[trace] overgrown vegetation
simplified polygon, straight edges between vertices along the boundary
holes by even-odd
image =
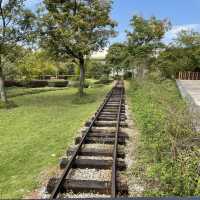
[[[140,176],[146,183],[145,195],[150,196],[170,196],[174,195],[181,196],[191,196],[200,194],[200,181],[199,164],[200,150],[194,141],[195,133],[193,130],[191,121],[192,117],[188,111],[185,103],[181,98],[177,89],[174,81],[170,80],[161,80],[158,76],[156,80],[154,75],[154,79],[148,78],[143,80],[130,82],[128,94],[132,102],[132,110],[141,133],[137,161],[137,166],[134,166],[133,172],[136,176]]]

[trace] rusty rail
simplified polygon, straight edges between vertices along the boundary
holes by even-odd
[[[102,111],[112,96],[114,89],[118,88],[117,85],[120,82],[117,82],[116,86],[109,92],[103,104],[101,105],[92,121],[89,126],[89,128],[88,128],[79,142],[78,147],[73,151],[72,155],[67,163],[66,168],[65,166],[64,171],[55,186],[51,194],[50,199],[51,200],[55,199],[59,193],[62,187],[62,186],[65,182],[65,180],[68,174],[76,160],[76,158],[80,151],[82,146],[85,142],[88,135],[95,123],[98,119]],[[117,186],[116,181],[116,174],[117,158],[118,153],[117,149],[118,139],[118,135],[120,128],[120,117],[122,105],[123,95],[123,87],[119,87],[120,95],[119,109],[118,110],[116,128],[115,139],[113,153],[112,175],[111,186],[111,196],[114,197],[116,196],[116,190]]]
[[[65,179],[69,172],[72,167],[74,160],[75,162],[76,157],[82,146],[87,136],[96,120],[100,114],[104,107],[108,101],[112,94],[113,90],[111,90],[111,91],[108,95],[102,106],[101,106],[99,110],[95,116],[95,117],[90,125],[88,129],[82,138],[77,148],[74,152],[69,161],[61,177],[53,191],[51,195],[50,200],[52,200],[56,198]]]
[[[120,129],[120,121],[121,121],[120,119],[122,103],[123,95],[123,90],[124,92],[123,88],[121,88],[120,101],[119,107],[118,110],[117,120],[116,127],[115,140],[113,152],[113,160],[112,171],[111,188],[111,197],[115,198],[116,196],[116,174],[117,152],[118,140],[118,136]]]

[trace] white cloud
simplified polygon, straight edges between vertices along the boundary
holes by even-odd
[[[192,30],[200,32],[200,24],[187,24],[183,25],[179,25],[173,26],[171,30],[166,33],[164,38],[163,41],[168,44],[169,43],[173,41],[173,39],[175,39],[176,38],[178,33],[183,30]]]

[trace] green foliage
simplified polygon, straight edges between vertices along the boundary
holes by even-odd
[[[110,70],[111,72],[111,67],[108,65],[104,64],[100,61],[93,60],[89,60],[86,64],[86,68],[88,76],[89,77],[96,79],[98,79],[102,77],[103,76],[109,76]]]
[[[117,73],[122,69],[124,68],[124,60],[126,59],[127,55],[127,46],[124,44],[120,43],[116,43],[112,45],[109,48],[108,52],[106,56],[106,64],[111,66],[113,70],[117,72]]]
[[[176,78],[177,73],[181,71],[193,71],[199,68],[200,64],[200,49],[199,45],[200,41],[200,35],[199,33],[191,32],[186,32],[184,31],[179,34],[177,40],[176,38],[175,44],[167,48],[165,51],[161,52],[159,56],[153,65],[153,67],[159,69],[164,77],[169,78]]]
[[[78,1],[66,1],[61,3],[50,0],[44,0],[44,7],[40,13],[41,19],[39,23],[39,29],[41,34],[40,43],[42,47],[48,50],[52,55],[58,59],[66,60],[66,58],[70,58],[74,60],[74,62],[79,64],[80,70],[80,89],[79,87],[80,94],[83,94],[84,81],[85,77],[85,58],[93,52],[97,51],[103,48],[107,45],[109,37],[114,35],[114,28],[116,24],[110,17],[111,7],[112,1],[102,1],[96,0],[90,1],[86,0]]]
[[[36,17],[35,16],[30,10],[25,9],[25,8],[24,4],[25,0],[15,0],[9,1],[1,0],[0,3],[0,23],[2,28],[0,30],[0,54],[5,56],[11,52],[13,46],[14,48],[18,41],[28,42],[32,41],[35,22]]]
[[[135,15],[131,20],[131,24],[133,31],[128,33],[127,38],[128,36],[128,56],[129,64],[133,65],[133,64],[137,66],[138,74],[143,77],[144,70],[149,64],[152,58],[152,56],[155,56],[157,50],[163,48],[164,46],[161,41],[165,33],[169,28],[170,27],[170,23],[166,20],[161,20],[154,18],[156,17],[152,17],[149,19],[145,19],[141,16]]]
[[[31,80],[31,79],[40,77],[40,76],[48,74],[48,75],[53,74],[55,75],[57,68],[56,69],[56,64],[52,59],[48,58],[48,57],[45,52],[39,51],[37,52],[32,52],[28,53],[20,60],[19,60],[17,64],[19,73],[21,78],[27,80]]]
[[[26,42],[26,45],[30,44],[30,42],[33,42],[35,38],[34,30],[35,20],[36,18],[34,14],[29,10],[25,9],[24,2],[26,1],[22,0],[14,0],[10,1],[2,0],[0,2],[0,27],[1,25],[0,32],[0,83],[1,81],[0,88],[0,97],[2,101],[7,102],[6,91],[5,93],[4,82],[4,77],[3,72],[5,65],[5,61],[11,63],[13,62],[10,58],[10,55],[14,49],[14,52],[18,44],[21,44]]]
[[[178,36],[176,40],[175,41],[175,42],[178,46],[190,48],[190,47],[199,46],[200,44],[200,36],[199,32],[196,32],[192,30],[188,30],[188,31],[183,30],[183,32],[182,30],[179,34],[178,32]]]
[[[191,196],[200,194],[199,183],[200,178],[197,171],[198,163],[199,151],[198,147],[191,143],[189,139],[195,136],[191,123],[192,117],[187,110],[185,103],[181,98],[176,87],[175,82],[168,80],[156,79],[156,82],[153,77],[160,77],[154,74],[148,79],[139,82],[135,81],[131,83],[127,94],[131,97],[132,105],[132,110],[136,119],[137,125],[141,132],[137,165],[133,169],[135,173],[143,178],[147,183],[145,195],[152,196],[171,196],[175,195],[180,196]],[[190,145],[194,147],[190,149]],[[141,176],[141,168],[143,172]]]

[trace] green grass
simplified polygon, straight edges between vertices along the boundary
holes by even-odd
[[[63,90],[65,88],[56,88],[48,87],[36,88],[32,88],[16,87],[11,87],[7,88],[7,93],[8,97],[13,97],[25,95],[32,94],[36,94],[44,92],[53,91],[59,90]]]
[[[111,87],[112,86],[105,86],[98,89],[86,89],[87,95],[85,98],[91,99],[88,104],[85,100],[83,104],[73,103],[76,98],[77,89],[73,88],[68,88],[64,90],[53,91],[31,95],[19,96],[11,99],[19,106],[15,108],[7,110],[0,110],[0,191],[0,198],[19,198],[38,187],[38,183],[40,179],[39,174],[50,167],[58,165],[58,161],[60,156],[64,155],[66,149],[72,143],[77,131],[84,123],[95,111],[104,97]]]
[[[145,183],[146,187],[144,194],[146,196],[187,196],[200,195],[200,176],[198,175],[196,170],[199,162],[199,148],[194,145],[192,149],[183,148],[178,145],[181,145],[191,137],[193,137],[195,134],[189,126],[190,122],[190,115],[187,111],[185,102],[182,99],[176,86],[175,81],[170,80],[160,81],[154,81],[150,79],[145,79],[147,80],[129,82],[129,88],[126,90],[129,97],[133,114],[140,132],[140,140],[137,155],[137,166],[135,163],[132,170],[135,176],[139,176]]]

